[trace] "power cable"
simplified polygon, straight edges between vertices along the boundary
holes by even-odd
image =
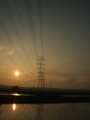
[[[22,45],[21,38],[18,31],[14,20],[13,17],[11,17],[13,15],[11,14],[8,4],[7,4],[8,9],[6,8],[6,5],[4,1],[2,1],[6,11],[6,10],[7,14],[8,15],[14,29],[14,30],[17,36],[18,39],[27,58],[28,59],[26,51],[24,50],[23,45]],[[13,43],[14,48],[16,49]],[[17,52],[20,57],[19,53]],[[9,13],[8,13],[8,10],[9,10]],[[10,16],[10,14],[12,15]],[[11,42],[13,42],[11,41]],[[21,57],[20,58],[21,59]],[[29,63],[31,63],[29,62]],[[12,20],[13,20],[13,21]],[[13,23],[14,22],[14,23]],[[17,51],[17,50],[16,50]],[[24,63],[25,64],[25,63]],[[26,66],[26,65],[25,65]]]
[[[21,15],[18,8],[17,2],[15,1],[16,8],[18,12],[18,13],[21,23],[25,37],[28,45],[29,46],[29,42],[26,34],[22,20]],[[28,57],[29,55],[27,51]],[[29,57],[28,60],[29,62]],[[30,48],[31,47],[29,47],[29,48]]]
[[[29,71],[28,67],[26,65],[23,60],[20,56],[18,52],[10,38],[5,29],[2,23],[1,22],[0,20],[0,25],[1,25],[4,31],[8,38],[8,40],[9,40],[16,51],[16,52],[21,60],[28,70]],[[30,71],[30,73],[31,73],[31,72]]]
[[[2,45],[1,45],[4,51],[8,56],[11,60],[18,68],[21,72],[30,79],[29,76],[26,75],[28,74],[24,74],[26,73],[22,70],[21,69],[12,58],[3,47]]]
[[[33,17],[31,5],[31,0],[29,0],[29,3],[28,3],[24,0],[26,8],[27,13],[26,11],[28,19],[29,22],[30,20],[29,25],[31,32],[33,43],[34,48],[36,57],[37,60],[38,54],[38,50],[36,38],[35,30],[34,26]]]
[[[38,0],[39,11],[39,15],[40,27],[41,40],[41,43],[42,55],[44,54],[43,45],[43,38],[42,25],[42,15],[41,11],[42,13],[41,8],[41,0]]]
[[[26,23],[27,23],[28,33],[29,33],[29,36],[30,38],[28,39],[28,44],[29,46],[32,45],[30,44],[30,38],[31,38],[31,36],[30,33],[32,32],[30,31],[30,27],[29,27],[29,20],[28,21],[27,10],[26,10],[27,9],[26,6],[24,5],[24,1],[22,2],[22,10],[23,10],[24,14],[26,16]],[[37,56],[33,56],[33,53],[32,56],[33,56],[33,58]],[[32,50],[30,49],[31,52],[32,54]],[[30,47],[29,48],[30,48]],[[34,52],[35,53],[35,52]]]

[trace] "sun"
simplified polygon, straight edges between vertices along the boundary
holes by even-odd
[[[18,76],[19,74],[18,70],[17,72],[16,70],[15,75]]]

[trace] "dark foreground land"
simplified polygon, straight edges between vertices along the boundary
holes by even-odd
[[[86,102],[90,102],[90,97],[86,97],[82,96],[80,97],[76,97],[68,96],[70,97],[66,96],[52,96],[54,97],[50,96],[45,97],[43,96],[19,96],[5,95],[0,95],[0,104],[9,104],[13,103],[22,104],[36,104],[45,103],[43,104],[48,103],[73,103]]]
[[[44,96],[42,95],[47,96],[48,95],[52,96],[65,95],[90,95],[90,90],[84,90],[80,89],[82,90],[67,89],[49,89],[43,88],[45,89],[41,88],[37,88],[23,89],[18,89],[20,90],[14,89],[10,89],[12,88],[7,89],[3,88],[5,89],[0,89],[0,93],[3,92],[8,93],[12,93],[25,94],[33,95],[37,95]]]
[[[47,103],[72,103],[76,102],[74,103],[85,102],[90,102],[90,90],[67,90],[61,89],[63,90],[49,89],[37,89],[21,90],[22,89],[18,90],[4,89],[0,89],[0,91],[1,93],[5,93],[6,94],[1,94],[0,96],[0,104],[16,103],[25,104],[30,104],[28,103],[32,104]],[[16,93],[20,94],[19,96],[11,95],[11,93]]]

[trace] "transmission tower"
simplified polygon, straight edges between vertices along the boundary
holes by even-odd
[[[38,59],[38,88],[45,88],[45,60],[43,56],[40,56]]]

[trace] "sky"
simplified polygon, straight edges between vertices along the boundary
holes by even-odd
[[[90,89],[90,33],[90,0],[41,0],[41,2],[37,0],[0,0],[0,84],[13,85],[25,86],[30,87],[36,87],[38,82],[37,78],[38,64],[37,65],[39,56],[44,56],[45,62],[44,60],[45,66],[45,75],[46,87],[52,87],[82,89]],[[18,76],[14,76],[16,71],[20,73]]]

